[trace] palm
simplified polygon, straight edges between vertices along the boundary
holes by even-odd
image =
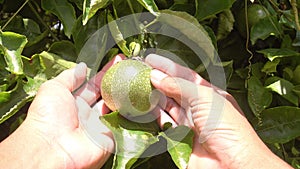
[[[101,142],[97,141],[97,146],[86,134],[84,125],[85,116],[90,116],[91,114],[97,112],[93,116],[97,115],[98,116],[108,113],[110,111],[104,106],[103,101],[101,101],[95,104],[96,100],[100,97],[99,86],[100,82],[105,71],[113,64],[123,59],[124,55],[118,55],[110,62],[93,78],[74,93],[75,89],[82,85],[85,80],[86,68],[81,66],[80,70],[67,70],[54,79],[49,81],[42,85],[36,97],[30,107],[27,120],[32,122],[29,123],[39,132],[42,139],[53,145],[55,145],[65,153],[67,154],[69,162],[75,166],[72,168],[81,168],[94,166],[99,168],[106,161],[113,149],[114,144],[109,130],[97,120],[98,129],[97,137],[101,139]],[[95,105],[93,110],[89,105]],[[79,116],[83,118],[80,119],[82,123],[79,122]]]

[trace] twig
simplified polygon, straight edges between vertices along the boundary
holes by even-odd
[[[5,24],[1,29],[1,31],[5,29],[6,27],[15,17],[24,7],[29,1],[30,0],[26,0],[22,5],[13,15]]]
[[[40,16],[39,14],[30,2],[28,4],[30,8],[37,18],[43,25],[46,29],[48,29],[50,34],[53,38],[55,41],[59,41],[59,40],[55,34],[53,33],[51,29],[44,21]]]
[[[253,55],[252,51],[249,50],[249,49],[250,33],[248,19],[248,9],[247,9],[248,7],[247,0],[245,0],[245,12],[244,10],[245,14],[246,32],[246,45],[245,43],[246,50],[250,55],[249,59],[248,60],[249,65],[248,66],[248,72],[245,86],[246,86],[247,89],[248,85],[247,83],[251,76],[252,67],[252,63],[251,61],[253,57]]]
[[[296,0],[291,0],[291,4],[292,8],[294,14],[296,27],[299,32],[300,28],[298,13],[297,4]]]

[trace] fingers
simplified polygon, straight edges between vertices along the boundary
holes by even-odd
[[[188,68],[175,63],[169,59],[155,54],[151,54],[146,57],[145,62],[147,63],[154,68],[159,70],[167,74],[172,77],[176,77],[185,79],[186,80],[190,81],[196,84],[199,84],[207,86],[211,86],[211,84],[204,79],[195,72]]]
[[[105,105],[104,100],[101,100],[93,106],[93,110],[96,112],[99,112],[98,116],[102,116],[109,113],[110,111],[110,109]]]
[[[167,98],[166,106],[163,108],[176,123],[180,125],[184,125],[189,127],[192,128],[194,127],[192,119],[192,116],[190,112],[186,112],[185,109],[184,109],[179,105],[172,99],[171,98]]]
[[[106,64],[100,72],[99,72],[93,77],[81,88],[74,93],[75,96],[78,96],[82,98],[90,105],[96,102],[99,97],[100,97],[101,81],[103,76],[108,69],[114,64],[115,64],[120,61],[125,59],[125,56],[121,54],[117,55],[111,60],[111,61]]]
[[[52,80],[58,82],[64,86],[71,92],[78,88],[85,80],[86,75],[87,67],[85,63],[79,63],[75,68],[69,69],[64,71]]]
[[[167,96],[174,99],[177,103],[185,108],[189,107],[189,103],[193,101],[193,99],[206,97],[206,101],[214,92],[212,88],[205,86],[197,85],[189,81],[179,78],[173,78],[162,72],[157,70],[153,70],[151,73],[151,81],[154,87],[162,92]]]
[[[202,86],[206,86],[215,90],[215,92],[222,96],[232,103],[233,106],[242,114],[243,114],[241,109],[238,105],[237,101],[227,92],[215,86],[214,86],[200,76],[195,72],[186,67],[184,67],[175,63],[169,59],[158,55],[153,54],[149,54],[151,55],[148,55],[145,61],[154,68],[161,71],[166,74],[172,77],[175,77],[184,79],[192,82],[198,85]]]
[[[99,114],[103,112],[94,111],[97,109],[95,108],[91,109],[89,105],[82,99],[82,98],[78,97],[76,98],[76,102],[78,109],[78,114],[80,122],[80,127],[96,145],[102,148],[107,148],[112,151],[112,146],[113,144],[111,138],[112,138],[112,134],[108,128],[99,120]],[[105,143],[110,143],[106,145],[102,145]]]
[[[157,108],[156,106],[152,112],[152,113],[156,115],[153,116],[157,117],[156,120],[158,124],[160,127],[161,128],[165,127],[164,126],[164,124],[169,123],[173,124],[172,125],[172,127],[176,127],[177,125],[177,123],[164,111],[161,107],[157,106]]]

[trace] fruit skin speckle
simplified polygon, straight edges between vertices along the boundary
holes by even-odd
[[[129,59],[117,63],[110,68],[105,74],[102,80],[101,85],[101,95],[104,101],[109,108],[113,111],[119,111],[122,115],[127,116],[131,116],[133,117],[147,114],[158,103],[158,99],[152,99],[152,92],[153,88],[150,79],[150,75],[152,68],[141,61]]]

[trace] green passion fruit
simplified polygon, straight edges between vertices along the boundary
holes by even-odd
[[[263,6],[259,4],[252,4],[248,6],[247,11],[247,17],[249,30],[251,30],[251,27],[258,23],[260,20],[270,15],[267,9]],[[236,23],[237,29],[243,37],[246,37],[247,35],[245,11],[245,8],[242,8],[238,13],[236,17]]]
[[[138,60],[128,59],[119,62],[109,68],[103,77],[101,84],[101,95],[106,105],[113,111],[119,111],[121,115],[134,117],[144,115],[151,111],[155,107],[159,100],[153,95],[153,88],[150,79],[150,75],[152,68],[143,62]]]

